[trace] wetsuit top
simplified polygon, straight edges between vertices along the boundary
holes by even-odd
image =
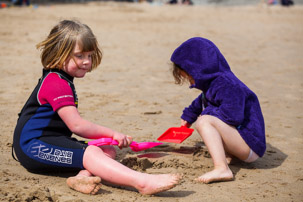
[[[78,99],[77,101],[77,96],[73,82],[73,77],[72,77],[63,71],[57,70],[43,70],[43,75],[19,114],[19,116],[14,134],[14,143],[13,143],[16,154],[22,165],[22,159],[25,155],[34,158],[36,157],[30,153],[34,153],[33,145],[37,144],[38,141],[44,137],[57,137],[64,136],[71,137],[72,133],[60,117],[56,111],[61,107],[66,106],[73,106],[77,107]]]
[[[174,52],[171,57],[171,61],[178,65],[190,75],[194,78],[195,83],[192,87],[196,88],[203,91],[192,103],[189,107],[185,108],[181,117],[184,120],[191,123],[195,122],[199,115],[211,115],[220,119],[224,122],[237,128],[237,129],[241,136],[253,151],[261,157],[264,153],[266,148],[265,135],[265,126],[263,116],[257,96],[242,82],[233,74],[226,60],[217,47],[210,41],[206,39],[197,37],[188,40],[181,44]]]

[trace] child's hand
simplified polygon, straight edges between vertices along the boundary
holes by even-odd
[[[120,149],[124,147],[128,147],[131,143],[132,141],[132,137],[124,135],[124,134],[118,132],[114,132],[113,137],[113,139],[118,141],[119,143],[118,147],[120,148]]]
[[[181,126],[185,126],[189,128],[191,127],[191,124],[186,121],[182,119],[181,120]]]

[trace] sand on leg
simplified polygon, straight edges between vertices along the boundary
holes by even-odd
[[[101,178],[97,176],[92,176],[92,175],[89,171],[85,170],[81,170],[76,176],[70,177],[66,180],[67,185],[70,187],[70,188],[85,194],[95,194],[100,190],[101,186]]]
[[[98,176],[94,176],[87,170],[81,170],[76,176],[70,177],[66,180],[67,185],[71,188],[82,193],[89,194],[95,194],[100,190],[101,186],[101,178]],[[110,158],[114,159],[116,155],[116,151],[114,147],[112,146],[105,145],[100,147],[104,153],[106,155]]]

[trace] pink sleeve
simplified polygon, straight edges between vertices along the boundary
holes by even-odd
[[[52,107],[54,112],[55,111],[64,106],[76,106],[73,93],[71,88],[66,80],[60,78],[58,74],[54,73],[49,73],[44,79],[42,83],[39,91],[37,97],[41,105],[49,103]]]

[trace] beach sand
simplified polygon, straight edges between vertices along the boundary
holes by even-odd
[[[262,4],[242,6],[176,6],[142,3],[138,4],[107,2],[93,2],[86,4],[47,5],[35,7],[7,8],[0,10],[0,66],[1,72],[0,87],[0,110],[1,128],[0,151],[0,201],[122,201],[170,202],[227,201],[303,201],[303,195],[303,41],[303,6],[297,5],[292,7],[270,6]],[[231,168],[235,176],[235,181],[207,184],[196,183],[192,180],[211,169],[213,165],[205,146],[195,130],[194,134],[181,144],[166,143],[161,146],[137,153],[127,149],[118,150],[117,160],[134,169],[149,173],[184,173],[184,179],[181,184],[170,190],[151,196],[142,196],[133,189],[105,184],[97,195],[85,195],[70,189],[65,185],[66,178],[72,174],[41,175],[29,173],[11,157],[11,152],[13,133],[19,112],[41,76],[40,52],[34,46],[46,37],[51,29],[59,20],[76,18],[90,26],[97,37],[104,54],[101,66],[84,78],[75,80],[79,101],[79,111],[84,118],[132,136],[135,141],[155,141],[168,127],[179,126],[182,111],[200,92],[196,90],[189,90],[187,85],[180,86],[175,85],[169,69],[170,56],[175,48],[190,37],[199,36],[212,40],[219,48],[229,63],[234,73],[258,95],[264,115],[266,126],[267,149],[264,157],[251,164],[233,162]]]

